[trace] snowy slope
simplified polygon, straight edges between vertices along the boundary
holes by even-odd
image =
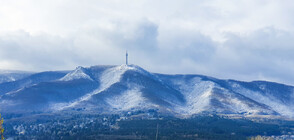
[[[60,108],[59,106],[59,110],[62,110],[67,108],[74,107],[81,103],[81,102],[86,101],[92,98],[93,95],[98,94],[103,91],[105,90],[115,83],[119,81],[121,76],[126,70],[130,69],[132,69],[124,65],[120,65],[122,66],[112,67],[111,67],[107,69],[103,69],[101,73],[101,75],[96,75],[95,78],[100,85],[98,88],[86,94],[78,99],[73,101],[69,103],[63,104]],[[78,79],[76,78],[84,79],[82,78],[93,80],[89,75],[85,74],[85,68],[78,67],[76,70],[68,74],[64,77],[59,80]],[[92,71],[90,70],[94,68],[89,68],[89,71]],[[82,73],[81,70],[81,69],[83,69]],[[93,75],[95,75],[94,72]]]
[[[117,66],[105,66],[77,67],[74,71],[52,72],[45,72],[33,74],[27,77],[12,82],[0,83],[0,111],[21,111],[25,112],[36,111],[44,112],[53,111],[58,112],[76,110],[87,112],[108,113],[118,113],[126,111],[133,111],[153,109],[157,110],[162,113],[170,114],[187,117],[200,113],[219,114],[251,116],[279,116],[283,117],[294,118],[294,103],[292,102],[294,98],[294,87],[281,84],[261,81],[249,82],[245,82],[230,80],[223,80],[200,75],[168,75],[151,73],[135,65],[121,65]]]
[[[166,108],[169,108],[178,104],[183,101],[176,101],[183,99],[173,96],[181,96],[181,94],[175,90],[169,88],[161,82],[152,74],[135,65],[122,65],[108,68],[103,71],[100,76],[96,77],[96,80],[101,84],[98,88],[76,100],[67,104],[63,104],[63,106],[58,109],[83,108],[87,110],[100,110],[107,109],[115,111],[121,110],[134,109],[147,109],[162,105]],[[154,87],[151,90],[150,87]],[[161,93],[161,95],[156,93]]]
[[[232,114],[255,115],[260,115],[264,114],[273,115],[278,115],[276,111],[264,104],[256,101],[228,88],[224,85],[223,81],[214,78],[202,76],[194,75],[176,75],[172,76],[168,75],[159,75],[164,81],[180,91],[184,94],[187,101],[187,104],[180,109],[181,113],[187,115],[191,115],[203,112],[212,112],[222,114]]]
[[[71,81],[77,79],[85,79],[92,80],[94,79],[90,79],[92,78],[87,74],[86,69],[80,66],[78,67],[73,71],[65,75],[65,76],[60,79],[60,81]]]
[[[26,77],[34,73],[30,72],[18,71],[4,70],[0,70],[0,84],[2,83],[15,81]]]
[[[270,83],[265,83],[261,82],[260,84],[256,85],[257,89],[253,88],[253,90],[249,88],[245,88],[247,87],[241,83],[231,81],[231,82],[228,83],[231,85],[233,91],[237,92],[249,98],[253,99],[257,102],[264,104],[268,106],[280,114],[284,116],[294,116],[294,104],[293,99],[294,101],[294,95],[293,97],[294,92],[293,88],[291,88],[286,86],[283,88],[279,88],[270,90],[269,91],[265,85]],[[289,90],[285,92],[284,90],[285,88],[289,89]],[[273,94],[273,90],[277,90],[277,92]],[[271,87],[279,85],[280,84],[276,84],[271,86]],[[255,85],[255,82],[252,84]]]
[[[20,79],[13,81],[2,83],[0,83],[0,96],[4,94],[10,93],[14,92],[19,91],[24,88],[31,87],[31,86],[39,84],[39,83],[53,81],[58,79],[61,77],[62,77],[67,73],[69,72],[65,71],[58,71],[52,72],[48,71],[50,72],[43,72],[32,74]]]

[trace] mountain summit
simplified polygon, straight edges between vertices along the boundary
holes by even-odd
[[[119,66],[104,66],[78,67],[72,71],[58,71],[29,74],[24,77],[10,81],[0,83],[0,110],[7,112],[53,112],[74,111],[116,114],[122,112],[142,111],[153,109],[163,114],[183,117],[187,117],[203,113],[214,114],[235,115],[247,117],[265,117],[270,116],[294,118],[294,103],[292,102],[294,98],[294,87],[276,83],[262,81],[244,82],[232,80],[223,80],[200,75],[171,75],[151,73],[136,65],[121,65]]]

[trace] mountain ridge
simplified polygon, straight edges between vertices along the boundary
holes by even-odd
[[[112,113],[153,109],[162,113],[182,117],[190,117],[196,114],[207,112],[211,114],[240,115],[245,117],[260,116],[268,117],[269,116],[292,118],[294,117],[294,104],[290,101],[294,99],[294,87],[287,85],[272,82],[260,81],[245,82],[234,80],[224,80],[202,75],[182,74],[177,74],[171,75],[165,74],[151,73],[136,65],[100,65],[88,67],[78,67],[74,70],[70,71],[41,73],[37,73],[15,81],[0,83],[0,87],[7,87],[0,91],[0,111],[18,111],[29,112],[33,111],[50,112],[57,112],[77,110],[85,112]]]

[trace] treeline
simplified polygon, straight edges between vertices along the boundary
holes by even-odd
[[[197,138],[210,139],[225,139],[245,139],[249,136],[261,135],[281,135],[281,131],[279,125],[269,124],[265,124],[257,123],[247,120],[235,120],[227,119],[216,116],[210,117],[204,116],[200,116],[192,119],[177,119],[173,118],[160,120],[133,120],[123,121],[119,122],[120,129],[112,133],[118,135],[129,135],[134,133],[134,131],[136,135],[147,136],[151,139],[155,138],[156,129],[157,123],[159,126],[159,137],[162,139],[193,139]]]
[[[180,119],[171,117],[151,118],[146,118],[146,116],[139,117],[138,115],[123,116],[115,115],[74,115],[70,114],[67,116],[59,116],[55,115],[45,116],[38,116],[34,119],[30,117],[30,121],[26,121],[22,119],[10,121],[5,125],[6,130],[4,135],[16,139],[155,139],[158,125],[158,137],[160,140],[165,139],[216,139],[220,140],[235,139],[246,139],[252,136],[263,135],[281,135],[290,131],[293,126],[281,126],[278,122],[270,123],[259,123],[244,119],[228,119],[217,116],[199,116],[188,119]]]

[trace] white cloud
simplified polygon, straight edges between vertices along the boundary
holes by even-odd
[[[294,48],[294,21],[291,14],[294,8],[290,0],[280,1],[271,0],[267,1],[257,0],[226,1],[216,0],[188,0],[184,1],[166,0],[157,1],[143,0],[139,1],[129,0],[122,1],[112,0],[87,0],[83,1],[75,0],[11,0],[0,2],[0,69],[41,70],[72,69],[78,65],[87,66],[101,64],[120,64],[124,62],[124,50],[130,50],[130,62],[134,63],[154,72],[171,73],[199,73],[224,78],[232,78],[244,80],[254,80],[258,79],[271,80],[293,84],[294,74],[291,74],[294,68],[294,58],[291,54]]]

